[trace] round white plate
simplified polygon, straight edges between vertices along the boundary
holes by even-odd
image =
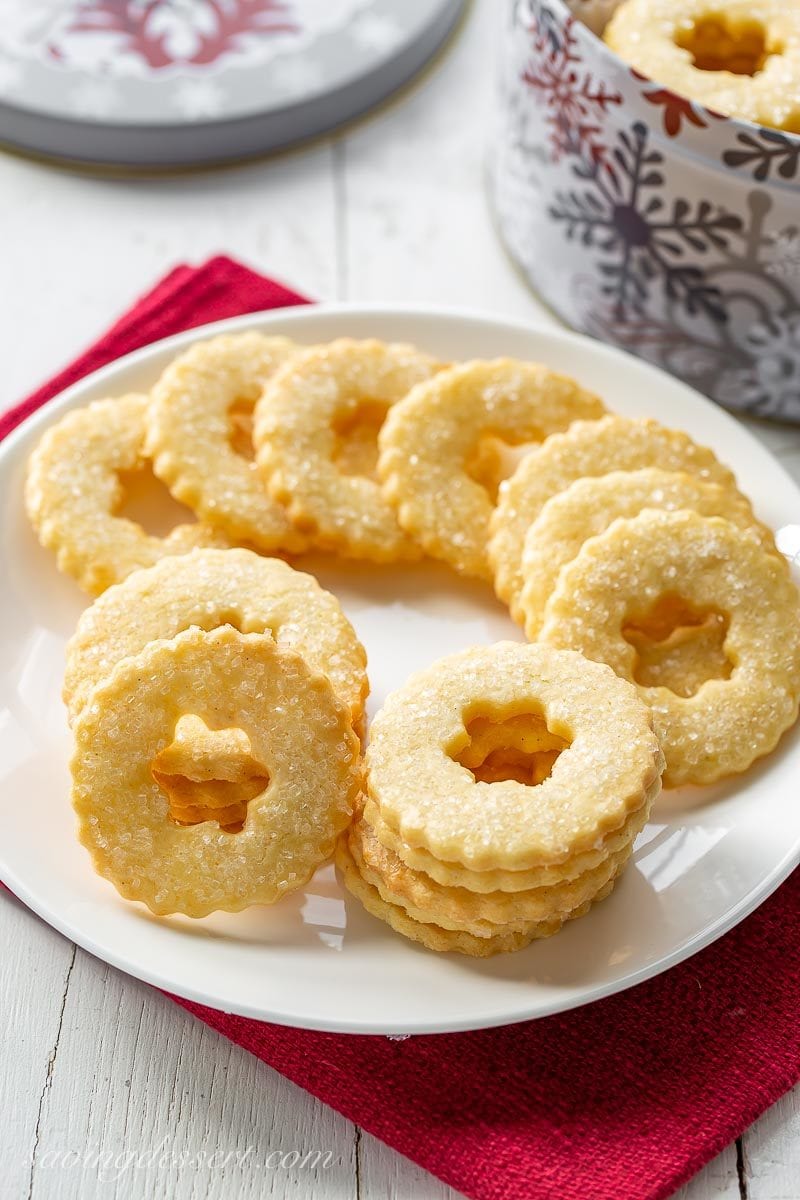
[[[538,359],[578,377],[624,415],[656,417],[710,445],[730,464],[764,520],[777,529],[800,520],[800,491],[770,455],[731,417],[667,375],[590,340],[468,314],[318,305],[239,319],[190,332],[135,353],[78,384],[28,421],[0,447],[0,777],[0,876],[19,897],[56,928],[102,959],[155,985],[222,1010],[296,1026],[366,1033],[422,1033],[490,1026],[550,1014],[617,992],[674,965],[730,929],[770,894],[800,861],[800,808],[796,801],[800,745],[796,730],[785,737],[776,753],[743,777],[705,791],[665,793],[637,844],[633,863],[610,899],[555,937],[516,954],[480,961],[429,952],[393,933],[342,890],[329,866],[304,889],[274,906],[202,919],[158,919],[119,898],[112,886],[96,876],[74,835],[67,766],[70,742],[60,696],[64,645],[86,600],[37,544],[24,514],[22,492],[26,457],[45,427],[66,411],[100,396],[147,388],[176,351],[218,329],[258,328],[312,343],[346,335],[411,341],[445,359],[502,355]],[[369,652],[373,710],[414,670],[461,647],[521,635],[486,587],[461,581],[436,565],[387,569],[310,559],[307,566],[340,598]]]

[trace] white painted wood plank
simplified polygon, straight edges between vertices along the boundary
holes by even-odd
[[[796,1087],[766,1112],[747,1132],[744,1139],[744,1167],[748,1200],[797,1200],[800,1195],[800,1087]]]
[[[74,947],[34,917],[22,904],[6,892],[0,892],[0,1068],[0,1197],[27,1196],[30,1172],[30,1156],[41,1128],[41,1110],[51,1085],[58,1047],[64,997],[73,963]]]
[[[451,50],[406,96],[338,142],[337,165],[346,205],[347,260],[343,285],[349,297],[366,301],[436,303],[466,306],[543,321],[549,318],[510,265],[493,230],[484,183],[486,149],[495,91],[495,47],[504,8],[493,0],[480,0],[473,7]]]
[[[181,261],[197,262],[224,251],[319,298],[334,298],[336,293],[335,227],[330,143],[323,143],[311,149],[266,162],[221,171],[162,178],[121,179],[81,175],[0,154],[0,241],[6,285],[0,291],[0,326],[15,352],[6,352],[0,384],[0,409],[8,406],[65,363],[170,268]]]
[[[40,1134],[32,1167],[32,1200],[80,1200],[98,1194],[110,1200],[149,1200],[153,1197],[260,1200],[294,1194],[349,1200],[355,1196],[355,1135],[350,1123],[190,1016],[152,988],[134,981],[78,950],[64,1009],[59,1048],[43,1107]]]
[[[367,1133],[362,1133],[359,1140],[358,1154],[359,1172],[359,1191],[361,1200],[436,1200],[460,1200],[461,1194],[434,1177]]]

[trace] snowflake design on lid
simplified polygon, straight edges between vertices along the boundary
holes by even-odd
[[[548,7],[533,0],[529,13],[529,28],[533,42],[531,56],[523,71],[522,79],[546,109],[552,159],[555,163],[567,155],[581,155],[594,162],[602,160],[606,151],[602,137],[603,119],[610,107],[621,104],[621,93],[609,89],[603,81],[596,81],[583,65],[575,32],[575,17],[568,17],[561,25]]]
[[[358,18],[367,14],[366,35],[385,44],[393,30],[375,25],[370,29],[369,20],[375,13],[375,0],[34,0],[26,5],[16,0],[0,0],[1,48],[11,58],[114,78],[168,77],[172,74],[197,74],[219,65],[245,67],[275,61],[287,50],[300,49],[335,31],[349,29]]]
[[[207,65],[232,52],[240,52],[246,37],[294,33],[296,28],[287,4],[282,0],[199,0],[189,6],[169,0],[82,0],[63,30],[65,40],[78,35],[110,39],[117,53],[131,55],[142,60],[151,71],[159,71],[177,64],[200,66]],[[64,51],[59,41],[53,41],[51,51],[55,58],[64,58]]]
[[[616,320],[624,320],[632,313],[644,313],[653,287],[660,284],[668,301],[679,301],[690,315],[703,314],[723,323],[727,318],[718,288],[710,284],[694,259],[712,249],[725,249],[730,234],[741,230],[741,218],[702,199],[694,205],[679,197],[667,210],[658,192],[664,184],[662,153],[649,148],[647,127],[637,122],[629,132],[619,131],[617,144],[602,169],[598,163],[573,165],[573,173],[591,185],[580,191],[558,192],[548,214],[564,229],[567,240],[580,240],[583,246],[601,251],[597,267],[602,279],[601,293],[611,301]]]

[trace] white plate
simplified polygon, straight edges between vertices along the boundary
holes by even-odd
[[[147,388],[174,353],[210,331],[257,328],[311,342],[346,335],[410,340],[446,359],[500,354],[539,359],[575,375],[622,414],[657,417],[711,445],[734,469],[762,518],[776,528],[799,521],[800,491],[770,455],[735,420],[665,374],[587,339],[466,314],[319,305],[240,319],[190,332],[134,354],[78,384],[30,420],[0,447],[0,577],[4,582],[0,603],[0,877],[47,922],[99,957],[145,981],[222,1010],[302,1027],[369,1033],[423,1033],[498,1025],[568,1009],[630,986],[682,960],[730,929],[770,894],[800,860],[800,807],[796,802],[800,744],[796,731],[784,738],[777,753],[742,778],[706,791],[666,793],[637,844],[634,862],[609,901],[547,942],[484,962],[426,952],[371,917],[338,885],[331,867],[323,869],[306,889],[274,907],[198,920],[154,918],[95,875],[76,838],[68,796],[69,737],[59,696],[63,648],[85,600],[36,542],[23,512],[22,489],[25,459],[46,425],[67,410],[101,396]],[[313,565],[323,584],[338,593],[369,653],[373,709],[415,669],[462,646],[521,635],[484,586],[463,583],[436,566],[384,570],[326,562]]]

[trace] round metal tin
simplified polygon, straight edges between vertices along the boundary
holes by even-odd
[[[15,0],[0,0],[0,142],[19,149],[83,163],[161,168],[235,160],[275,150],[322,133],[367,111],[410,80],[442,45],[460,16],[465,0],[65,0],[40,0],[34,5],[21,5]]]

